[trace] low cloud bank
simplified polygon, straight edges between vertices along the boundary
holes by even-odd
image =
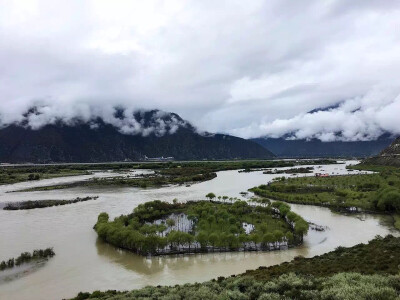
[[[363,141],[376,139],[381,135],[385,133],[389,133],[393,135],[400,135],[400,93],[394,89],[375,88],[364,96],[343,101],[333,108],[315,110],[312,112],[299,114],[291,118],[283,119],[277,119],[271,122],[263,122],[246,127],[233,130],[232,133],[248,137],[257,137],[261,136],[278,138],[284,136],[290,139],[309,139],[316,138],[326,142],[338,140],[345,141]]]
[[[47,103],[35,103],[37,104],[27,111],[18,115],[14,114],[12,118],[6,117],[0,113],[0,128],[13,124],[37,130],[44,126],[59,123],[66,125],[73,126],[82,123],[87,123],[94,130],[100,126],[102,122],[115,126],[122,134],[147,136],[151,134],[158,136],[162,136],[168,134],[173,134],[181,127],[186,127],[190,125],[177,115],[158,110],[146,111],[132,108],[108,106],[97,107],[84,104],[74,105],[66,107],[61,107],[60,105]]]

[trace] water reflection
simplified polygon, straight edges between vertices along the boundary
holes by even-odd
[[[96,243],[96,248],[98,254],[107,258],[107,260],[118,264],[124,268],[135,272],[141,274],[154,274],[161,271],[164,267],[160,262],[160,260],[154,258],[150,259],[130,252],[122,249],[119,249],[97,238]]]

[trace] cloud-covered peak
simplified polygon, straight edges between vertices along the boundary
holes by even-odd
[[[6,122],[0,125],[5,126],[13,124],[37,130],[47,125],[62,125],[73,126],[83,124],[88,124],[94,130],[105,124],[114,125],[121,133],[129,135],[138,135],[147,136],[152,134],[159,136],[176,133],[179,128],[195,129],[178,115],[159,110],[136,110],[119,106],[103,110],[98,108],[88,107],[82,110],[82,105],[74,111],[67,115],[63,112],[62,108],[54,105],[43,105],[30,107],[18,121],[6,124]]]
[[[249,135],[255,137],[263,135],[270,137],[278,137],[285,136],[289,139],[308,139],[315,138],[325,141],[332,141],[336,140],[349,141],[357,141],[374,140],[383,134],[388,132],[394,135],[400,135],[400,129],[398,119],[400,115],[400,95],[396,91],[392,91],[377,88],[362,97],[347,100],[335,105],[322,109],[316,109],[306,113],[302,113],[290,118],[284,119],[280,119],[255,125],[251,127],[240,128],[234,131],[240,135]]]

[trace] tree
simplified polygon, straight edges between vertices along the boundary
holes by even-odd
[[[183,244],[188,244],[189,250],[190,253],[191,245],[193,243],[194,239],[193,235],[192,235],[188,233],[182,232],[181,235],[181,239]]]
[[[214,193],[211,192],[207,194],[206,197],[207,198],[210,200],[212,200],[217,197],[216,196]]]
[[[206,248],[208,244],[208,236],[206,232],[205,231],[201,231],[197,234],[196,239],[196,241],[200,244],[201,248]]]
[[[302,242],[304,234],[307,234],[309,227],[308,223],[302,219],[296,221],[294,229],[296,234],[300,236]]]
[[[238,238],[238,242],[242,244],[245,250],[246,250],[246,244],[248,241],[248,236],[246,234],[242,233],[240,234],[239,234]]]
[[[249,238],[254,244],[255,248],[257,248],[257,245],[260,241],[260,235],[256,233],[252,233]]]
[[[292,242],[294,240],[294,236],[292,232],[288,231],[285,236],[287,237],[285,238],[289,241],[287,242]]]
[[[263,224],[259,225],[259,229],[263,235],[264,234],[267,232],[268,228],[267,224],[265,223],[261,223]]]
[[[214,251],[215,246],[219,241],[219,236],[214,232],[210,234],[208,238],[213,248]]]
[[[269,243],[273,243],[274,241],[274,235],[271,233],[268,233],[264,234],[262,238],[262,243],[263,241],[264,246],[268,246]]]
[[[171,227],[175,225],[175,220],[169,218],[169,219],[166,220],[166,225],[167,223],[168,227]]]
[[[238,247],[238,239],[235,235],[231,233],[226,236],[226,240],[228,244],[230,249],[234,249]]]
[[[278,246],[280,242],[281,242],[284,235],[282,231],[280,230],[275,230],[273,234],[274,238],[275,241],[277,246]]]

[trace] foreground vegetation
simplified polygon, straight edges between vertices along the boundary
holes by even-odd
[[[249,251],[278,249],[303,242],[303,236],[308,230],[308,223],[296,214],[290,211],[290,207],[286,204],[279,202],[263,206],[250,206],[246,201],[237,201],[233,203],[228,203],[209,201],[192,201],[184,203],[169,203],[156,200],[139,205],[130,215],[122,216],[110,221],[107,213],[101,213],[94,228],[100,238],[113,245],[145,255],[150,254],[154,255],[195,252],[224,251]],[[211,193],[207,195],[210,199],[216,197]]]
[[[15,266],[20,266],[21,264],[28,263],[32,261],[37,260],[49,258],[54,256],[55,254],[52,248],[48,248],[46,249],[34,250],[32,253],[28,252],[21,253],[21,255],[16,258],[11,258],[7,260],[0,263],[0,271],[6,270],[7,269],[12,268]]]
[[[25,210],[39,208],[43,208],[55,206],[71,204],[81,202],[98,199],[98,196],[92,197],[88,196],[83,198],[78,197],[74,199],[70,200],[33,200],[17,202],[11,202],[7,203],[5,207],[2,209],[7,210]]]
[[[113,291],[86,293],[79,293],[75,300],[93,299],[104,300],[115,300],[152,299],[156,300],[211,299],[219,300],[226,299],[268,299],[272,300],[303,299],[314,299],[329,300],[342,299],[347,300],[370,299],[385,300],[398,299],[400,294],[400,279],[398,267],[400,263],[400,239],[388,235],[385,239],[379,236],[366,245],[360,244],[350,248],[339,247],[335,251],[308,259],[300,257],[294,259],[293,261],[270,267],[261,267],[254,271],[249,271],[244,274],[227,278],[220,277],[216,280],[200,283],[171,286],[146,287],[138,290],[128,291]]]
[[[87,180],[64,184],[44,186],[25,189],[20,191],[41,191],[71,188],[81,186],[114,186],[143,187],[141,188],[162,186],[172,184],[188,184],[210,180],[216,177],[216,172],[220,171],[242,169],[249,170],[263,168],[292,167],[292,166],[310,164],[332,164],[337,162],[333,160],[303,160],[299,161],[229,161],[207,162],[178,162],[146,163],[111,164],[89,165],[73,165],[69,167],[77,171],[102,170],[125,171],[135,169],[150,169],[156,172],[153,174],[135,177],[119,176],[103,178],[94,178]],[[50,166],[55,168],[57,166]]]
[[[262,185],[251,189],[255,194],[260,196],[292,203],[306,204],[328,206],[338,210],[355,211],[363,210],[363,211],[391,213],[396,214],[400,213],[400,168],[384,168],[380,167],[380,173],[336,176],[324,177],[303,177],[286,179],[284,178],[278,178],[273,182],[266,185]]]

